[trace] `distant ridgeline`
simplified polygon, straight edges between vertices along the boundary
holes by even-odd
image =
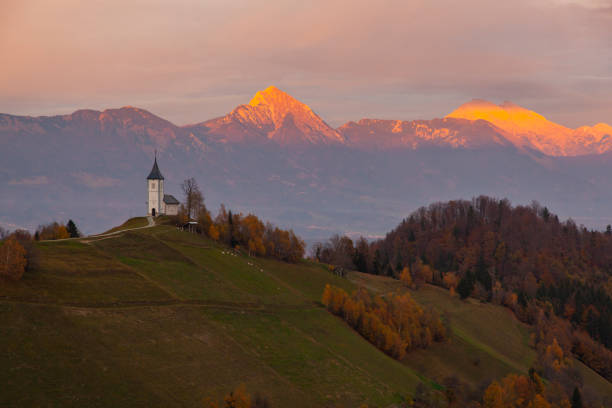
[[[612,295],[612,229],[609,225],[605,232],[590,231],[570,220],[563,222],[546,208],[535,203],[530,206],[512,206],[509,201],[482,196],[469,201],[454,201],[433,204],[415,211],[383,239],[369,244],[363,237],[355,243],[347,237],[333,237],[328,243],[315,245],[314,255],[322,261],[357,269],[363,272],[406,279],[416,286],[425,282],[445,287],[465,298],[470,296],[485,301],[505,305],[513,309],[519,319],[534,325],[543,367],[551,346],[560,347],[562,356],[572,353],[608,379],[612,380]],[[563,357],[547,361],[558,368],[563,366]]]

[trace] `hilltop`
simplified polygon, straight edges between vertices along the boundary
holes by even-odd
[[[0,373],[3,389],[0,406],[53,404],[65,406],[200,406],[205,396],[220,397],[240,383],[268,397],[273,407],[357,406],[364,401],[374,406],[387,406],[415,393],[419,383],[434,391],[443,389],[444,379],[453,376],[475,388],[512,372],[525,374],[535,359],[527,327],[515,319],[507,309],[474,301],[461,301],[442,289],[426,286],[410,293],[419,301],[440,311],[452,330],[450,342],[410,354],[400,363],[382,353],[322,307],[319,299],[327,282],[350,291],[362,286],[375,293],[406,290],[394,279],[351,272],[346,279],[333,275],[325,265],[304,261],[294,264],[247,256],[202,237],[161,225],[147,228],[145,219],[135,219],[116,229],[113,236],[37,244],[40,252],[39,266],[16,283],[3,285],[0,294],[0,324],[8,330],[0,339],[0,365],[11,368]],[[584,366],[578,365],[587,383],[604,393],[611,393],[610,384]],[[141,228],[122,232],[126,228]]]

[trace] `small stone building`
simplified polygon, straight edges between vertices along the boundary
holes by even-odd
[[[177,215],[178,213],[178,209],[180,204],[178,200],[173,196],[172,195],[164,194],[163,203],[163,207],[166,215]]]

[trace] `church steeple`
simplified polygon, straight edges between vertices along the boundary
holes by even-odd
[[[155,150],[155,157],[153,167],[147,179],[148,199],[147,203],[148,209],[148,215],[156,216],[165,213],[165,206],[163,201],[164,195],[164,178],[157,164],[157,153]]]
[[[156,151],[155,153],[155,158],[153,167],[148,177],[146,178],[149,180],[164,180],[164,178],[162,174],[159,169],[156,159]]]

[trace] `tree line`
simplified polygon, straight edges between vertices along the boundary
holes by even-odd
[[[407,352],[417,348],[427,348],[435,341],[443,341],[447,336],[447,330],[439,316],[432,309],[425,310],[407,293],[371,297],[367,290],[361,288],[355,291],[350,295],[341,288],[327,284],[322,295],[322,302],[331,313],[341,317],[360,334],[382,351],[394,358],[399,360],[403,359]]]
[[[268,256],[288,262],[296,262],[304,257],[305,247],[304,241],[291,230],[283,230],[268,222],[265,223],[252,213],[246,215],[228,210],[222,204],[214,219],[204,203],[204,198],[195,180],[191,178],[183,181],[182,188],[184,195],[184,202],[179,208],[178,216],[172,218],[177,225],[184,225],[190,221],[196,222],[196,231],[216,241],[224,243],[233,248],[240,247],[253,256]]]

